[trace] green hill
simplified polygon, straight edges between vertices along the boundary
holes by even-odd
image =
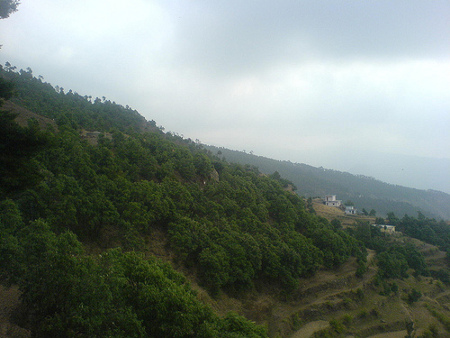
[[[406,235],[418,238],[388,236],[363,221],[344,229],[338,220],[329,220],[316,214],[313,207],[289,189],[286,179],[278,175],[265,175],[253,166],[229,163],[192,141],[164,131],[127,106],[55,88],[32,75],[30,70],[17,72],[10,67],[0,69],[1,82],[14,84],[15,95],[0,111],[0,263],[1,296],[6,300],[0,313],[0,329],[6,336],[41,337],[287,337],[304,328],[325,328],[319,336],[361,335],[405,329],[405,321],[416,323],[418,332],[449,332],[447,300],[449,277],[445,251],[449,250],[450,226],[423,215],[390,219]],[[395,299],[395,306],[405,308],[405,313],[388,318],[390,306],[374,311],[373,301],[385,302]],[[428,313],[429,324],[410,312],[420,299],[420,309]],[[436,295],[441,301],[429,301]]]

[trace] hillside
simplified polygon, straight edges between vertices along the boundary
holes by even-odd
[[[437,332],[443,335],[450,333],[448,299],[450,279],[446,252],[450,251],[450,225],[423,216],[390,219],[404,235],[388,236],[360,217],[348,218],[310,205],[292,191],[280,175],[266,175],[252,166],[230,163],[206,150],[197,143],[164,131],[129,107],[54,88],[29,72],[0,69],[1,78],[15,85],[16,96],[4,104],[0,116],[0,282],[0,333],[7,337],[72,337],[286,337],[313,334],[317,337],[370,336],[378,333],[404,331],[411,322],[417,334]]]
[[[422,190],[385,183],[370,177],[360,176],[334,170],[314,167],[306,164],[294,163],[287,161],[279,161],[238,151],[211,146],[204,146],[215,154],[219,153],[229,161],[244,164],[249,164],[255,166],[264,173],[271,174],[277,171],[285,178],[293,182],[297,187],[297,192],[300,196],[311,197],[322,197],[328,194],[336,195],[343,201],[351,200],[359,210],[363,208],[368,210],[375,209],[379,216],[383,217],[390,211],[401,217],[405,214],[414,215],[419,211],[430,217],[441,219],[450,219],[450,195],[443,192],[431,190]]]

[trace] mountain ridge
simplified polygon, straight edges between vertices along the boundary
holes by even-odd
[[[357,208],[369,210],[375,209],[380,216],[392,211],[401,217],[405,214],[414,215],[418,212],[424,213],[431,217],[446,219],[450,219],[450,195],[444,192],[431,189],[425,190],[407,187],[384,182],[375,178],[363,175],[356,175],[346,172],[331,169],[319,168],[303,163],[295,163],[286,160],[282,161],[243,152],[210,145],[203,145],[210,151],[232,162],[254,165],[265,174],[271,174],[278,170],[281,176],[293,182],[297,187],[297,194],[306,197],[323,197],[328,194],[336,195],[343,201],[351,200]]]

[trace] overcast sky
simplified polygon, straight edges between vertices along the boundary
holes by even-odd
[[[400,158],[438,159],[450,164],[450,1],[378,0],[243,1],[97,0],[23,0],[18,11],[0,22],[0,63],[8,61],[20,68],[31,67],[35,75],[44,75],[44,80],[85,95],[103,97],[130,106],[166,129],[206,143],[279,159],[365,174],[374,174],[356,165],[370,154],[396,155]],[[403,185],[440,189],[436,187],[397,181]],[[450,184],[449,173],[440,171],[441,179]],[[386,172],[389,163],[378,163]]]

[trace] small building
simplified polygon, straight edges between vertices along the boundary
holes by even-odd
[[[373,225],[379,228],[380,228],[381,232],[391,233],[395,233],[396,229],[396,226],[392,225],[380,224],[375,224]]]
[[[328,206],[339,207],[342,205],[342,201],[336,199],[336,195],[326,195],[324,200],[324,204]]]
[[[357,213],[357,209],[352,206],[346,206],[345,209],[345,214],[348,215],[356,215]]]

